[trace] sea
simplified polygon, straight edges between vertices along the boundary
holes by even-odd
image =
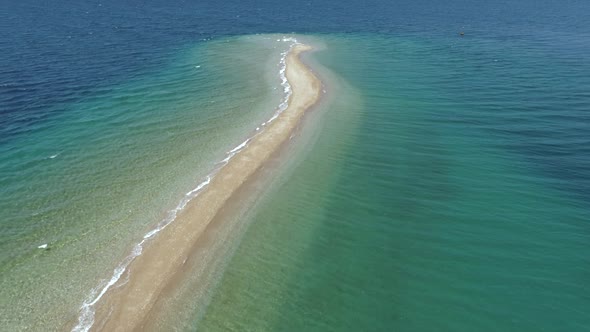
[[[284,54],[294,40],[311,44],[316,49],[304,58],[323,80],[326,97],[305,118],[292,141],[258,187],[245,196],[248,203],[235,217],[231,234],[211,239],[223,248],[204,293],[198,278],[184,277],[147,331],[590,331],[590,2],[585,0],[458,0],[272,1],[106,0],[78,1],[0,0],[0,331],[85,331],[97,328],[84,319],[112,280],[125,283],[122,271],[137,253],[136,246],[170,223],[207,182],[210,173],[281,107],[287,96],[281,76]]]

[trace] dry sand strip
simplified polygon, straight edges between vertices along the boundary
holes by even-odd
[[[174,276],[180,269],[208,225],[223,208],[226,202],[288,139],[299,123],[305,112],[318,101],[321,95],[322,83],[300,59],[300,54],[311,49],[309,45],[298,44],[292,48],[286,59],[286,76],[292,89],[288,108],[274,121],[270,123],[262,133],[258,135],[217,174],[206,189],[192,201],[183,214],[173,223],[161,232],[144,250],[129,267],[129,279],[125,284],[106,294],[97,308],[95,324],[91,330],[112,331],[133,331],[141,327],[157,300],[169,283],[174,282]]]

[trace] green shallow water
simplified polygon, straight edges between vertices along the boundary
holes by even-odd
[[[315,58],[350,84],[328,109],[317,142],[284,183],[276,188],[252,217],[252,223],[230,262],[204,316],[197,316],[193,328],[202,331],[483,331],[583,331],[590,325],[588,275],[588,206],[561,186],[525,146],[535,140],[521,135],[527,130],[542,128],[538,117],[522,123],[521,117],[532,99],[541,107],[540,118],[563,106],[550,96],[577,92],[555,91],[554,78],[571,76],[568,68],[558,64],[537,73],[542,55],[532,55],[531,50],[505,52],[490,43],[460,39],[420,40],[363,35],[322,36],[328,47]],[[583,85],[585,77],[572,77]]]

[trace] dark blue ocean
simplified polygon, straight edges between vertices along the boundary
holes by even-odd
[[[249,214],[249,225],[234,247],[205,307],[183,298],[179,316],[165,314],[156,330],[248,331],[586,331],[590,329],[590,40],[590,1],[545,1],[458,0],[342,1],[63,1],[1,0],[0,21],[0,331],[67,330],[78,319],[80,306],[104,282],[134,243],[189,191],[226,150],[266,116],[266,107],[280,100],[261,73],[276,54],[257,39],[280,35],[308,37],[324,45],[312,58],[340,82],[307,151]],[[36,249],[47,242],[52,250]]]

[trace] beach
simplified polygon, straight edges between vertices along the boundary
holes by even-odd
[[[73,330],[85,330],[93,326],[92,330],[115,331],[128,331],[147,328],[142,324],[148,317],[152,307],[159,297],[165,296],[165,290],[186,261],[199,241],[206,236],[208,225],[223,209],[225,204],[234,194],[290,137],[307,110],[317,103],[322,94],[322,83],[311,70],[300,58],[301,54],[311,50],[310,46],[297,43],[293,45],[286,57],[286,76],[292,92],[289,99],[287,108],[270,121],[265,122],[261,131],[247,141],[233,157],[214,175],[206,181],[207,186],[181,213],[174,222],[158,233],[126,269],[125,282],[121,285],[113,285],[96,304],[94,323],[89,325],[85,320]]]

